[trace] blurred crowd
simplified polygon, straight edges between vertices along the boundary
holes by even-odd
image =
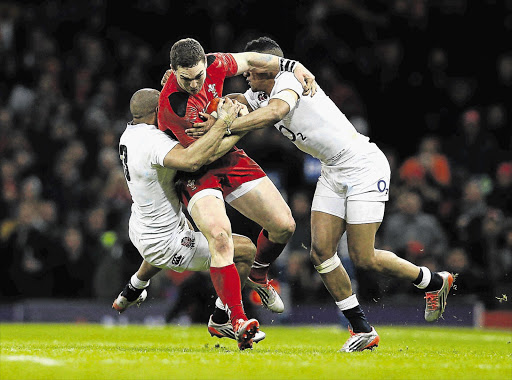
[[[126,2],[99,0],[84,2],[49,0],[41,4],[5,1],[0,4],[0,235],[2,301],[32,297],[113,298],[140,264],[140,257],[129,241],[127,232],[131,201],[118,155],[118,140],[130,118],[128,103],[133,92],[144,87],[158,88],[168,63],[168,49],[178,39],[189,35],[199,40],[207,51],[241,51],[248,40],[265,34],[277,40],[288,57],[300,60],[315,74],[318,82],[362,134],[368,135],[387,155],[393,172],[385,218],[377,236],[377,246],[435,270],[448,270],[458,273],[457,294],[470,296],[491,308],[511,307],[502,302],[512,286],[512,52],[505,36],[512,30],[512,1],[427,0],[355,1],[345,0],[285,1],[273,10],[256,1],[190,1],[180,5],[158,0]],[[252,132],[238,144],[263,167],[288,202],[298,225],[294,236],[272,271],[272,277],[288,287],[292,303],[332,301],[309,261],[309,222],[311,201],[319,171],[319,163],[297,150],[285,137],[272,128]],[[352,269],[342,240],[339,252],[354,279],[360,299],[370,301],[389,295],[414,293],[411,286]],[[178,291],[184,277],[165,272],[155,283],[152,296],[165,298]],[[259,229],[230,209],[234,231],[254,237]],[[246,91],[246,83],[240,76],[226,81],[225,93]],[[181,18],[203,26],[190,32],[171,21]]]

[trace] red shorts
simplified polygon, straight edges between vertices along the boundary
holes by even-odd
[[[261,167],[242,150],[237,149],[229,152],[211,164],[203,167],[198,172],[180,172],[176,182],[176,190],[181,196],[183,204],[187,207],[190,199],[197,193],[205,189],[219,189],[223,194],[224,198],[244,183],[252,181],[267,176]]]

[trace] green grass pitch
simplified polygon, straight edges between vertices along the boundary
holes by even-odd
[[[209,337],[205,326],[180,327],[175,325],[156,327],[137,325],[107,327],[95,324],[5,324],[0,324],[0,379],[262,379],[497,379],[512,379],[512,331],[483,330],[459,328],[375,326],[381,337],[381,344],[376,350],[353,353],[339,353],[339,349],[348,337],[348,333],[337,326],[263,327],[267,335],[265,340],[255,345],[253,350],[239,351],[234,341]]]

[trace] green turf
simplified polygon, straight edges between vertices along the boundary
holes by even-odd
[[[336,352],[348,337],[348,333],[335,326],[323,327],[264,327],[267,338],[254,346],[253,350],[239,351],[234,340],[211,338],[203,326],[181,327],[177,326],[149,327],[138,325],[108,327],[92,324],[0,324],[0,379],[270,379],[505,379],[512,379],[512,331],[504,331],[426,327],[422,328],[377,326],[382,341],[377,350],[349,354]]]

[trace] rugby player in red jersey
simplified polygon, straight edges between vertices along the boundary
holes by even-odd
[[[279,295],[269,283],[267,276],[269,266],[281,253],[295,229],[295,222],[288,206],[277,189],[257,163],[234,146],[226,155],[195,173],[181,173],[177,188],[188,211],[198,228],[207,238],[212,257],[210,271],[213,284],[220,299],[226,306],[235,333],[246,329],[247,319],[242,306],[239,275],[233,263],[233,245],[231,225],[226,213],[224,200],[242,214],[260,225],[263,229],[258,237],[256,259],[246,284],[258,292],[265,307],[277,313],[283,312],[284,305]],[[198,41],[187,38],[177,41],[172,47],[170,53],[171,71],[160,94],[158,117],[158,124],[160,129],[173,135],[185,147],[193,142],[194,138],[187,136],[185,132],[192,124],[201,120],[201,115],[211,100],[222,95],[224,79],[251,70],[262,72],[275,70],[292,71],[303,86],[304,94],[313,96],[316,90],[316,83],[312,74],[298,62],[271,55],[251,52],[239,53],[216,53],[206,54]],[[214,318],[213,322],[220,323],[224,322]]]

